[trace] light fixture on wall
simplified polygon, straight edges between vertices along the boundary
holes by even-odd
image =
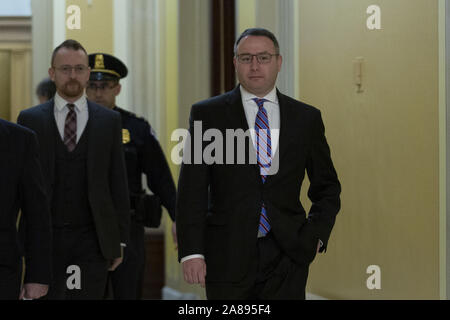
[[[93,4],[93,0],[87,0],[88,7],[91,7]]]

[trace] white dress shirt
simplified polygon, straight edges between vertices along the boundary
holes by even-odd
[[[89,116],[88,112],[87,101],[85,94],[72,104],[76,105],[74,109],[77,116],[77,133],[76,142],[78,143],[87,124]],[[64,99],[57,93],[55,94],[54,103],[55,103],[54,112],[55,120],[62,140],[64,140],[64,135],[65,123],[66,119],[69,109],[67,106],[70,102],[68,102]]]
[[[269,101],[264,102],[264,107],[267,111],[271,135],[272,157],[273,157],[278,146],[280,125],[280,112],[277,94],[276,93],[276,86],[263,98]],[[245,90],[241,85],[240,87],[243,107],[252,138],[253,143],[256,149],[255,128],[254,130],[256,118],[259,108],[253,98],[259,98]],[[185,261],[195,258],[204,258],[204,256],[200,254],[193,254],[182,258],[180,262],[182,263]]]

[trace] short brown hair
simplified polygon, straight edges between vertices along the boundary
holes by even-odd
[[[86,55],[88,60],[88,57],[87,52],[85,49],[78,41],[70,39],[66,40],[54,49],[53,54],[52,52],[51,65],[53,68],[54,64],[54,60],[56,55],[59,50],[63,48],[75,50],[75,51],[82,50]]]

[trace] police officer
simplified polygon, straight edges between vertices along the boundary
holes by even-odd
[[[122,89],[119,80],[127,76],[128,72],[127,67],[116,57],[103,53],[89,54],[89,63],[91,70],[90,78],[86,91],[88,98],[99,104],[119,112],[122,117],[122,123],[123,143],[127,168],[131,207],[130,244],[125,248],[124,261],[115,271],[110,274],[110,282],[114,299],[141,299],[144,267],[145,265],[144,230],[145,215],[157,215],[157,212],[149,212],[149,206],[142,202],[148,198],[143,190],[142,181],[142,174],[146,175],[148,187],[167,210],[173,222],[172,231],[174,242],[176,242],[175,207],[176,195],[175,185],[166,159],[159,143],[155,137],[150,125],[146,120],[116,106],[116,98]]]

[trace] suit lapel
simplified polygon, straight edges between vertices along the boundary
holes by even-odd
[[[7,192],[8,188],[11,188],[11,185],[9,181],[11,176],[10,170],[11,170],[9,161],[11,163],[10,156],[11,156],[10,143],[11,138],[10,137],[9,131],[1,118],[0,120],[0,178],[0,198],[2,201],[6,200]]]
[[[290,112],[289,111],[290,106],[286,100],[284,95],[282,95],[277,89],[277,94],[279,102],[280,114],[280,133],[278,146],[277,151],[275,158],[279,161],[283,158],[282,157],[287,151],[289,147],[289,142],[291,138],[290,135],[293,130],[292,125],[294,124],[290,121],[289,116]]]
[[[87,164],[89,185],[91,185],[91,182],[95,174],[95,160],[102,156],[101,155],[98,141],[100,139],[98,134],[95,129],[97,127],[98,115],[98,111],[97,107],[88,100],[87,102],[88,110],[88,122],[86,126],[85,130],[88,130],[88,142],[87,140],[88,145]]]
[[[242,129],[246,132],[249,128],[244,109],[241,96],[240,90],[238,85],[229,95],[227,100],[229,106],[227,109],[228,118],[228,122],[227,128],[234,129]]]
[[[10,154],[10,142],[9,131],[6,126],[3,122],[4,121],[0,119],[0,163]],[[0,164],[0,170],[1,169],[5,167],[2,162],[2,164]]]
[[[228,103],[227,113],[228,117],[227,122],[227,129],[235,129],[233,130],[241,129],[245,132],[249,132],[249,127],[244,108],[242,103],[242,99],[239,85],[234,90],[230,92],[227,103]],[[256,159],[256,151],[253,145],[252,141],[250,136],[250,143],[249,152],[252,154],[246,154],[246,159]],[[257,177],[258,181],[262,182],[260,175],[260,170],[258,164],[251,165],[253,175]]]
[[[54,101],[52,98],[50,101],[44,104],[41,110],[43,114],[42,118],[41,128],[42,138],[40,142],[41,153],[41,157],[43,157],[42,162],[45,162],[47,165],[48,173],[50,177],[51,184],[53,184],[54,177],[55,163],[55,134],[59,135],[55,119],[54,112]]]
[[[2,120],[0,118],[0,151],[7,151],[8,149],[9,144],[8,141],[9,141],[8,136],[8,131]]]

